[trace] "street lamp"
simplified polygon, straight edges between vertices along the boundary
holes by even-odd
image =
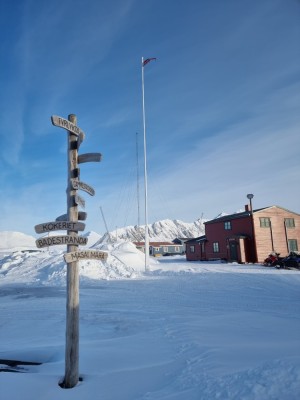
[[[253,213],[252,204],[252,198],[255,196],[252,194],[247,194],[247,197],[250,201],[250,209],[252,214],[253,216],[253,214],[252,211]]]
[[[252,200],[254,196],[254,195],[250,193],[251,194],[247,194],[247,197],[250,201],[250,208],[252,224],[253,238],[253,242],[254,258],[254,262],[258,262],[257,257],[256,242],[255,235],[254,220],[253,213]]]

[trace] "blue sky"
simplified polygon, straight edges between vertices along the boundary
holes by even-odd
[[[109,229],[138,223],[136,142],[138,142],[140,223],[144,223],[142,87],[141,82],[141,58],[157,57],[144,68],[147,140],[149,223],[168,218],[191,222],[202,216],[209,220],[222,211],[230,213],[242,209],[247,202],[246,193],[254,193],[253,206],[258,208],[276,204],[300,213],[299,157],[300,87],[300,2],[296,0],[147,0],[55,1],[4,1],[0,3],[1,63],[0,173],[2,214],[0,230],[19,231],[34,235],[34,225],[49,221],[66,212],[67,158],[67,132],[51,125],[51,114],[67,118],[70,113],[77,114],[78,126],[87,134],[79,153],[100,152],[103,156],[102,162],[81,164],[81,180],[94,188],[96,196],[80,193],[86,202],[86,229],[104,233],[105,229],[100,210],[101,206]]]

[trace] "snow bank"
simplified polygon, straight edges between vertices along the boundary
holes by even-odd
[[[10,284],[15,283],[19,283],[49,285],[57,285],[64,286],[66,283],[66,264],[63,257],[66,250],[63,246],[63,251],[58,245],[42,251],[38,251],[35,247],[35,252],[29,251],[17,251],[5,255],[0,261],[0,283]],[[101,279],[121,279],[136,278],[145,271],[144,253],[138,250],[132,243],[126,242],[117,242],[117,243],[98,246],[92,248],[108,252],[108,257],[106,261],[94,260],[80,260],[79,265],[80,277],[81,281],[98,281]],[[157,261],[151,260],[151,265],[155,265]]]

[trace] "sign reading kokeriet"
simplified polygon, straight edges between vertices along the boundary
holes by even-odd
[[[88,241],[88,238],[81,236],[77,236],[66,235],[62,236],[53,236],[41,238],[36,240],[36,246],[39,248],[58,245],[86,245]]]
[[[35,226],[35,229],[36,233],[41,233],[58,230],[62,230],[79,231],[83,231],[85,228],[85,224],[80,222],[66,221],[55,221],[53,222],[49,222],[41,224]]]
[[[108,255],[108,253],[106,252],[90,250],[86,250],[88,251],[80,251],[72,252],[64,254],[64,258],[67,263],[77,261],[83,259],[90,259],[101,260],[103,261],[107,259]]]

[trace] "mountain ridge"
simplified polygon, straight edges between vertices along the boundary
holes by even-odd
[[[204,220],[200,219],[190,223],[184,222],[180,220],[176,220],[164,219],[148,225],[149,241],[171,241],[177,238],[191,238],[201,236],[204,232]],[[145,235],[145,225],[139,226],[135,225],[117,229],[102,235],[92,231],[88,231],[82,234],[89,238],[88,247],[94,247],[97,245],[107,242],[114,242],[118,240],[129,241],[133,242],[138,241],[144,241]],[[35,237],[20,232],[8,231],[0,231],[0,251],[4,251],[8,249],[11,251],[16,251],[28,249],[36,249],[35,241]],[[50,235],[59,234],[58,232],[50,232]]]

